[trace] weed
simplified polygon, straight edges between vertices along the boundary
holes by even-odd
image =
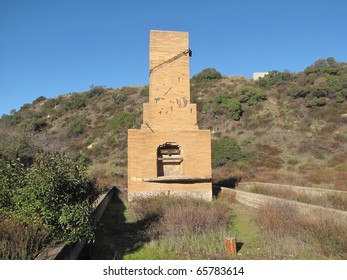
[[[20,222],[14,217],[10,217],[9,219],[3,220],[0,224],[0,259],[16,259],[18,260],[23,259],[34,259],[43,248],[49,242],[50,238],[50,232],[47,227],[38,221],[34,220],[29,223]]]
[[[312,204],[335,209],[347,211],[347,194],[333,193],[325,195],[314,195],[296,191],[292,189],[285,187],[267,187],[257,184],[252,187],[249,191],[255,193],[273,196],[275,197],[287,199],[305,203]]]
[[[298,212],[295,206],[286,203],[274,203],[261,207],[258,212],[258,220],[262,230],[262,240],[263,244],[267,249],[273,258],[304,258],[309,258],[324,259],[328,258],[341,259],[346,259],[347,255],[347,237],[345,233],[347,229],[347,224],[343,221],[321,217],[316,218],[304,216]],[[281,256],[277,255],[280,250]]]
[[[232,196],[224,195],[223,198],[209,202],[199,199],[184,197],[173,197],[163,196],[151,197],[137,200],[130,205],[130,211],[139,218],[144,219],[150,219],[152,223],[145,234],[165,252],[174,252],[175,258],[186,259],[198,259],[202,258],[207,259],[217,259],[225,257],[223,249],[223,241],[227,234],[230,223],[230,202],[234,200]]]

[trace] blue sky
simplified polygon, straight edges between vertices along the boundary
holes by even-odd
[[[149,36],[150,30],[189,31],[190,45],[193,55],[190,61],[191,76],[208,67],[214,67],[224,75],[243,75],[250,78],[253,72],[287,69],[294,72],[300,71],[320,58],[335,57],[336,61],[347,62],[347,0],[216,0],[212,1],[176,0],[26,0],[0,0],[0,115],[10,113],[11,109],[18,109],[25,103],[30,103],[41,95],[49,98],[69,93],[89,90],[89,85],[103,85],[107,87],[117,87],[148,84]]]

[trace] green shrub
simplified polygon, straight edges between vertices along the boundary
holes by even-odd
[[[223,94],[219,96],[216,101],[219,108],[226,108],[228,117],[229,117],[234,120],[239,120],[243,112],[242,107],[239,101],[233,99],[226,94]]]
[[[13,200],[13,195],[17,188],[23,187],[25,183],[24,180],[24,176],[25,176],[23,167],[19,162],[7,161],[1,158],[0,163],[0,215],[0,220],[6,216],[10,210],[12,210],[14,205]]]
[[[195,82],[204,82],[214,80],[218,80],[222,78],[222,76],[220,72],[213,68],[206,68],[197,74],[192,77],[192,81]]]
[[[96,86],[92,85],[91,84],[90,89],[88,93],[88,97],[90,97],[90,98],[95,96],[99,96],[105,93],[106,91],[105,87],[103,86]]]
[[[296,74],[292,73],[288,71],[280,72],[276,70],[273,70],[263,77],[259,78],[256,82],[256,84],[262,87],[268,87],[276,85],[276,86],[283,85],[287,85],[296,78]]]
[[[59,104],[59,100],[55,98],[51,98],[53,99],[47,99],[43,106],[44,109],[47,109],[52,108]]]
[[[19,111],[21,111],[21,112],[26,110],[30,108],[31,106],[31,104],[27,103],[26,103],[22,105]]]
[[[85,236],[90,240],[93,240],[92,231],[91,210],[91,206],[97,195],[94,181],[90,180],[87,176],[85,166],[66,157],[56,154],[39,154],[34,163],[27,171],[25,178],[25,186],[17,190],[14,196],[14,213],[23,222],[37,220],[52,228],[52,234],[55,239],[71,242],[76,241]]]
[[[234,139],[230,138],[221,138],[223,139],[216,140],[212,140],[212,163],[213,167],[223,166],[224,165],[230,163],[235,162],[244,158],[246,156],[245,155],[238,144]]]
[[[249,105],[255,105],[259,102],[267,99],[267,95],[265,91],[263,89],[252,87],[244,87],[240,89],[239,96],[239,101],[242,103],[246,103]]]
[[[243,111],[240,102],[239,102],[235,100],[228,100],[228,101],[224,103],[224,105],[228,110],[228,116],[232,118],[234,120],[239,120],[241,116]]]
[[[29,132],[39,132],[48,125],[45,118],[43,118],[33,117],[27,124],[26,122],[25,130]]]
[[[79,115],[81,116],[77,116],[71,123],[67,131],[67,136],[70,137],[75,137],[83,133],[84,132],[86,127],[89,122],[89,120],[83,115]]]
[[[347,89],[344,89],[340,91],[341,92],[336,93],[335,99],[336,103],[343,103],[347,98]]]
[[[92,204],[98,194],[94,181],[89,179],[86,174],[86,167],[80,160],[76,161],[57,154],[38,154],[34,163],[26,170],[21,163],[4,160],[0,160],[0,259],[33,259],[45,245],[53,239],[69,242],[75,242],[85,237],[90,241],[94,240],[94,226],[91,215]]]
[[[140,92],[140,96],[146,97],[149,96],[149,87],[147,84]]]
[[[290,95],[296,98],[306,98],[307,107],[324,106],[328,98],[333,99],[338,103],[344,102],[346,98],[347,70],[345,63],[337,63],[334,58],[328,58],[326,59],[321,59],[317,61],[302,72],[298,74],[298,86],[295,90],[290,92]],[[323,96],[326,100],[322,100]]]
[[[65,111],[82,109],[83,108],[86,106],[86,97],[80,94],[74,93],[67,97],[67,101],[63,104],[63,107]]]
[[[131,128],[136,122],[137,120],[137,115],[131,113],[123,112],[118,112],[109,122],[107,125],[107,129],[110,131],[111,130],[118,130]]]
[[[128,95],[121,93],[123,92],[119,92],[112,95],[112,97],[113,101],[115,105],[120,105],[125,102],[128,98]]]
[[[22,115],[18,112],[12,112],[14,113],[10,115],[4,114],[2,115],[1,119],[1,123],[2,123],[6,126],[14,126],[18,124],[23,120]]]
[[[91,218],[91,210],[92,212],[91,204],[86,201],[77,204],[71,205],[66,205],[61,208],[61,214],[58,220],[59,222],[59,229],[62,232],[58,235],[64,237],[65,241],[70,242],[75,242],[79,241],[84,237],[91,241],[95,241],[94,229],[95,231],[95,226]]]
[[[36,104],[46,100],[46,97],[42,96],[41,96],[37,98],[33,101],[33,104]]]
[[[320,107],[326,105],[326,101],[325,98],[321,97],[317,97],[309,95],[308,96],[307,95],[305,99],[306,103],[306,106],[309,107]]]

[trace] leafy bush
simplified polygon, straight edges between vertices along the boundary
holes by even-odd
[[[46,97],[42,96],[41,96],[37,98],[33,101],[33,104],[36,104],[46,100]]]
[[[222,78],[222,76],[220,72],[213,68],[206,68],[197,74],[192,77],[192,81],[195,82],[204,82],[214,80],[218,80]]]
[[[147,84],[140,92],[140,96],[145,96],[143,97],[149,96],[149,87]]]
[[[238,144],[234,139],[230,138],[221,138],[223,139],[216,140],[212,140],[212,163],[213,167],[223,166],[223,165],[240,160],[245,157],[245,155]]]
[[[79,135],[83,133],[84,132],[86,127],[89,122],[89,120],[83,115],[79,115],[81,116],[77,116],[71,123],[67,131],[67,136],[70,137],[74,137]]]
[[[43,104],[43,108],[46,109],[52,108],[59,104],[59,99],[55,98],[51,98],[53,99],[47,99],[45,103]]]
[[[267,100],[267,95],[265,91],[263,89],[251,87],[244,87],[240,89],[239,96],[239,101],[242,103],[246,103],[249,105],[255,105],[259,102],[263,100]]]
[[[124,112],[118,112],[109,122],[107,125],[107,129],[110,130],[117,130],[126,129],[131,127],[135,124],[137,120],[137,116],[135,114]]]
[[[19,112],[15,112],[11,115],[3,114],[1,118],[1,123],[5,125],[6,126],[14,126],[18,124],[22,121],[23,117],[22,119],[21,113],[20,115]]]
[[[128,99],[128,96],[120,92],[113,94],[112,97],[113,101],[115,105],[120,105]]]
[[[24,175],[25,177],[23,166],[18,162],[0,160],[0,216],[0,220],[8,215],[9,211],[13,208],[14,204],[13,199],[13,195],[17,188],[24,186]]]
[[[325,59],[320,59],[310,66],[306,68],[303,72],[298,75],[298,82],[299,86],[289,94],[295,98],[305,98],[307,102],[307,107],[324,106],[326,103],[323,98],[335,99],[336,103],[341,103],[345,101],[347,97],[346,91],[347,77],[347,68],[344,63],[337,63],[334,58],[329,58]]]
[[[336,103],[343,103],[346,99],[347,101],[347,89],[345,89],[341,90],[342,91],[336,93],[335,99]]]
[[[27,120],[22,126],[23,127],[25,131],[30,132],[39,132],[48,125],[45,118],[39,117],[32,117],[32,118]]]
[[[325,98],[321,97],[316,97],[311,95],[307,95],[305,99],[306,105],[308,107],[320,107],[325,105],[326,103],[326,102]]]
[[[98,194],[95,185],[95,181],[88,178],[86,174],[86,167],[82,163],[57,154],[38,154],[34,163],[26,170],[21,163],[4,160],[0,160],[0,259],[32,259],[51,239],[73,242],[85,237],[91,242],[94,238],[94,226],[91,216],[92,204]]]
[[[81,240],[82,237],[86,237],[91,241],[95,240],[94,232],[95,226],[91,218],[91,204],[86,201],[81,201],[83,202],[77,204],[71,205],[66,205],[61,208],[61,214],[58,220],[59,222],[59,229],[62,232],[58,235],[64,237],[65,241],[70,242],[75,242]]]
[[[106,91],[105,87],[103,86],[96,86],[92,85],[91,84],[90,89],[88,93],[88,97],[90,97],[90,98],[95,96],[99,96],[105,93]]]
[[[256,84],[262,87],[268,87],[276,85],[276,86],[283,85],[287,85],[296,78],[296,74],[294,74],[288,71],[280,72],[276,70],[273,70],[263,77],[259,78],[256,82]]]
[[[20,111],[24,111],[30,108],[31,106],[31,104],[30,103],[26,103],[21,106]]]
[[[63,104],[63,107],[65,111],[73,110],[77,110],[85,107],[86,105],[86,97],[80,94],[74,93],[69,96],[67,101]]]
[[[218,97],[217,102],[219,108],[226,108],[227,110],[227,115],[234,120],[239,120],[243,112],[242,107],[239,101],[233,99],[227,95],[225,94],[223,94]]]
[[[27,171],[25,178],[25,184],[22,188],[18,189],[14,195],[14,213],[20,220],[29,222],[33,220],[39,220],[44,224],[52,228],[52,234],[54,238],[70,242],[79,240],[85,236],[90,240],[93,240],[92,229],[91,227],[92,223],[90,215],[92,203],[97,196],[97,192],[95,186],[95,182],[89,179],[86,174],[86,169],[84,165],[75,162],[64,156],[45,154],[39,154],[34,163]]]

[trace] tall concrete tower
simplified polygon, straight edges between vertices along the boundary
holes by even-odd
[[[209,130],[199,130],[197,123],[197,117],[196,104],[190,103],[190,85],[189,60],[191,53],[188,42],[188,32],[159,31],[150,31],[150,62],[149,103],[143,104],[143,121],[141,129],[128,129],[128,197],[130,201],[139,196],[145,196],[163,193],[173,195],[190,195],[208,200],[212,199],[211,166],[211,142]]]

